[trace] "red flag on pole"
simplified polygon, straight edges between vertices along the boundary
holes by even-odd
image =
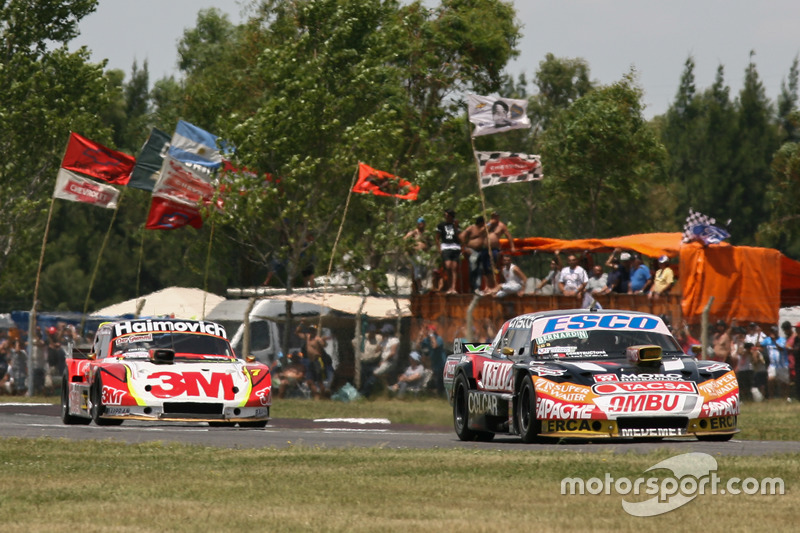
[[[159,229],[164,230],[176,229],[188,225],[198,229],[202,228],[203,220],[198,208],[194,206],[176,202],[164,197],[152,196],[151,200],[151,205],[145,228],[153,230]]]
[[[120,185],[126,185],[130,179],[131,173],[135,165],[135,158],[124,153],[113,150],[93,141],[87,139],[76,133],[71,133],[65,155],[62,161],[62,168],[100,179],[109,183]]]
[[[383,171],[374,169],[363,163],[359,163],[359,178],[353,189],[353,192],[365,194],[394,197],[401,199],[413,200],[417,199],[420,188],[403,179]]]

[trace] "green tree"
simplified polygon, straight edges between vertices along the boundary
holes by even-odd
[[[557,116],[544,133],[542,156],[547,162],[547,178],[543,183],[542,208],[555,228],[560,228],[564,237],[611,236],[635,232],[660,230],[658,206],[648,202],[650,190],[664,181],[665,150],[642,116],[641,90],[634,83],[633,76],[629,75],[613,85],[591,91]]]
[[[767,246],[778,246],[794,257],[800,257],[800,214],[797,207],[800,203],[800,143],[785,143],[776,153],[771,165],[773,179],[767,188],[766,196],[769,208],[770,218],[759,226],[758,234],[759,241]]]
[[[101,65],[89,64],[89,52],[84,48],[70,53],[65,45],[78,34],[77,23],[96,8],[96,0],[68,0],[33,3],[25,0],[12,0],[0,3],[0,37],[2,44],[0,55],[0,103],[0,153],[5,154],[0,170],[0,213],[0,283],[3,305],[11,307],[29,306],[32,299],[33,285],[50,197],[57,172],[70,130],[79,131],[102,142],[110,138],[110,130],[101,123],[101,117],[109,102],[108,79],[104,77]]]
[[[318,272],[325,272],[358,160],[402,177],[422,187],[423,199],[414,203],[369,196],[351,197],[345,229],[337,248],[369,287],[378,290],[383,272],[398,260],[402,236],[417,216],[439,217],[443,206],[452,206],[451,179],[464,172],[465,162],[471,161],[461,106],[449,96],[467,89],[498,90],[504,63],[511,57],[518,32],[510,5],[494,0],[447,1],[432,12],[417,2],[402,7],[395,1],[264,2],[259,20],[250,21],[245,30],[233,34],[235,52],[250,70],[226,70],[231,93],[249,86],[249,97],[233,103],[219,122],[221,135],[235,144],[239,160],[261,177],[240,174],[232,180],[221,219],[253,258],[265,266],[273,262],[285,263],[290,287],[310,256],[317,257]],[[492,14],[496,24],[485,25],[486,12]],[[262,179],[265,171],[272,176],[272,182]],[[203,95],[203,86],[192,90]]]
[[[798,103],[800,100],[800,58],[796,55],[791,66],[787,80],[783,80],[781,84],[781,91],[778,97],[777,106],[778,118],[782,128],[782,136],[786,141],[795,142],[800,139],[800,118],[798,115]]]
[[[723,214],[731,219],[730,232],[734,241],[743,244],[755,244],[755,235],[759,225],[768,219],[765,201],[766,188],[770,180],[770,163],[774,153],[779,147],[777,126],[774,120],[774,111],[771,103],[767,97],[753,60],[754,55],[751,51],[751,60],[745,72],[744,85],[737,100],[738,124],[738,135],[735,139],[734,150],[732,179],[725,189],[720,190],[723,194],[720,199],[725,207]]]

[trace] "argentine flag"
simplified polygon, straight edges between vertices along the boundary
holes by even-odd
[[[222,161],[222,157],[217,147],[217,136],[180,119],[172,138],[169,152],[170,156],[184,163],[200,165],[212,169],[220,168]]]

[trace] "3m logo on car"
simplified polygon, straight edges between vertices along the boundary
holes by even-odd
[[[159,383],[148,385],[150,393],[159,398],[172,398],[184,395],[192,397],[205,396],[215,398],[222,396],[225,400],[233,400],[235,396],[233,378],[231,374],[223,373],[212,373],[207,381],[202,372],[186,372],[182,373],[168,372],[157,372],[148,376],[148,380],[155,381]],[[200,393],[201,388],[204,394]]]

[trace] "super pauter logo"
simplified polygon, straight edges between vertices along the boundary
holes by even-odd
[[[135,333],[160,332],[202,333],[221,337],[227,339],[227,335],[225,329],[221,325],[214,323],[207,323],[203,321],[167,321],[149,320],[131,321],[127,321],[114,324],[115,337],[123,335]]]

